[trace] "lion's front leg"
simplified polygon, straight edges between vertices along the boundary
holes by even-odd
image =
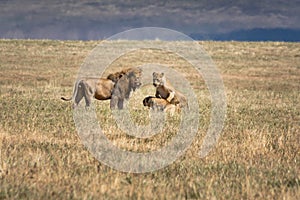
[[[123,109],[124,107],[124,100],[123,98],[119,98],[118,96],[113,95],[110,101],[110,109],[116,109],[116,107],[119,109]]]
[[[117,104],[118,104],[118,97],[116,95],[112,95],[110,102],[110,109],[115,109]]]
[[[118,102],[118,109],[123,109],[124,105],[124,99],[119,99]]]

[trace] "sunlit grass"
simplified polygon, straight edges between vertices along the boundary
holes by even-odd
[[[160,61],[181,72],[190,80],[198,99],[200,116],[197,136],[186,153],[174,163],[163,169],[145,174],[130,174],[117,171],[97,161],[82,144],[75,127],[70,103],[61,101],[59,97],[71,95],[79,67],[89,52],[96,46],[98,42],[0,40],[0,47],[0,159],[0,199],[67,199],[71,198],[88,199],[135,199],[139,198],[176,199],[193,198],[214,199],[300,199],[299,137],[300,105],[300,47],[299,43],[200,42],[219,68],[226,90],[228,108],[226,122],[220,140],[207,157],[200,159],[198,153],[209,125],[210,109],[210,96],[204,82],[183,59],[174,61],[176,56],[169,54]],[[109,101],[94,101],[98,119],[107,137],[119,148],[135,152],[147,152],[158,149],[167,144],[177,132],[180,119],[180,114],[167,117],[165,130],[150,138],[140,139],[128,135],[116,127],[109,106]],[[142,89],[134,93],[129,105],[131,118],[139,125],[147,125],[149,121],[149,110],[142,105],[141,101],[145,96],[154,95],[151,89]],[[141,64],[140,56],[128,55],[114,63],[112,68],[133,66]],[[144,61],[151,60],[151,56],[144,54]],[[151,52],[158,59],[161,52]]]

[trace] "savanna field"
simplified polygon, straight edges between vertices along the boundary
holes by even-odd
[[[79,41],[23,40],[0,40],[0,183],[0,199],[220,199],[300,199],[300,43],[268,42],[199,42],[217,66],[223,80],[227,99],[227,112],[223,131],[216,145],[206,157],[200,159],[198,154],[209,126],[211,107],[210,94],[203,79],[186,61],[171,53],[145,49],[121,57],[111,65],[111,72],[121,68],[138,66],[154,60],[180,72],[188,80],[198,99],[200,118],[197,134],[188,150],[172,164],[162,169],[153,172],[137,174],[121,172],[104,165],[95,158],[82,143],[77,133],[73,118],[73,111],[70,102],[62,102],[60,96],[71,96],[79,68],[89,54],[100,41],[83,42]],[[149,139],[139,139],[125,134],[116,127],[109,108],[109,101],[93,101],[97,112],[97,116],[108,139],[119,148],[135,152],[149,152],[165,146],[176,133],[180,116],[169,117],[165,130]],[[133,122],[144,126],[149,120],[148,109],[142,105],[143,98],[148,95],[154,95],[155,89],[149,86],[136,91],[128,104]]]

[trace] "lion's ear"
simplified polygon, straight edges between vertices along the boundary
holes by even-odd
[[[162,71],[161,75],[164,76],[164,73]]]
[[[155,72],[154,71],[152,75],[154,76],[158,73]]]

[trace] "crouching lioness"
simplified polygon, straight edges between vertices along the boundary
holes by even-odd
[[[175,111],[179,111],[180,108],[177,106],[168,102],[167,100],[161,98],[157,98],[153,96],[149,96],[143,99],[143,105],[146,106],[155,111],[161,111],[168,112],[172,115],[174,115]]]

